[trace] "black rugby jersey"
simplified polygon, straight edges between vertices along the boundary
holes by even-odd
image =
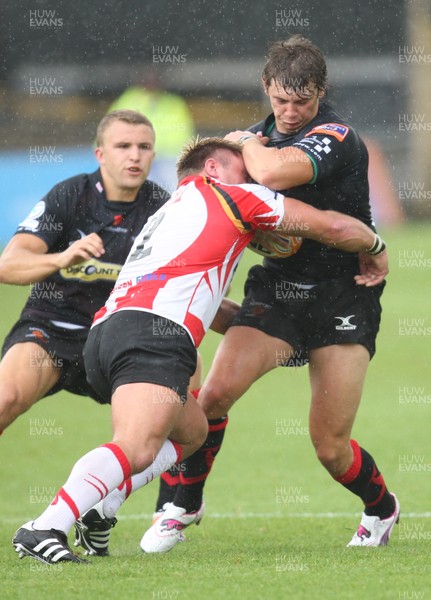
[[[53,321],[89,327],[95,312],[104,304],[112,289],[135,238],[151,215],[157,211],[169,197],[169,193],[152,181],[145,181],[133,202],[123,202],[107,201],[99,169],[91,174],[82,174],[60,182],[35,206],[23,222],[18,227],[16,233],[30,233],[44,240],[48,246],[48,253],[62,252],[73,242],[93,232],[101,237],[105,250],[103,256],[61,270],[33,285],[27,302],[20,317],[41,318]]]
[[[314,174],[313,179],[310,183],[285,190],[277,190],[286,195],[305,202],[319,209],[326,210],[335,210],[356,217],[373,229],[369,199],[368,172],[368,153],[365,145],[351,125],[326,103],[321,103],[316,117],[300,131],[293,134],[282,134],[276,130],[274,114],[248,129],[254,133],[260,131],[271,139],[267,147],[279,147],[293,146],[305,152],[312,162]],[[298,252],[287,259],[264,259],[264,266],[270,270],[278,273],[287,280],[296,282],[313,283],[350,275],[358,274],[358,255],[325,246],[315,241],[304,239]]]

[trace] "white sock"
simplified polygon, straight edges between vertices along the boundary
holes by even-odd
[[[181,460],[181,449],[178,444],[167,439],[151,465],[140,473],[134,475],[129,479],[123,482],[120,487],[114,490],[101,502],[103,514],[108,518],[113,518],[129,495],[150,482],[177,462]]]
[[[109,443],[91,451],[79,459],[74,466],[68,479],[64,485],[59,491],[50,505],[34,522],[33,527],[40,530],[58,529],[67,533],[77,519],[84,513],[124,481],[130,477],[130,465],[125,455],[119,446]]]

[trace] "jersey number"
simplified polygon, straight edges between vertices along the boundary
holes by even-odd
[[[152,246],[145,247],[147,243],[150,239],[156,229],[160,224],[164,218],[166,212],[160,212],[152,216],[147,222],[142,231],[143,237],[141,242],[130,256],[129,261],[134,261],[139,260],[151,254],[152,250]]]

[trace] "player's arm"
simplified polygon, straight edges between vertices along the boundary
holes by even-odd
[[[57,253],[48,253],[48,246],[45,241],[35,235],[27,233],[18,233],[11,240],[6,247],[0,258],[0,282],[9,284],[24,285],[40,281],[59,270],[95,257],[100,257],[104,252],[103,243],[100,237],[94,233],[72,243],[65,251]]]
[[[241,143],[244,161],[248,172],[254,180],[267,187],[278,190],[291,188],[308,183],[313,179],[314,175],[312,163],[307,154],[298,148],[294,147],[277,148],[273,147],[269,148],[265,146],[269,138],[260,137],[248,131],[234,131],[225,136],[228,140]]]
[[[214,331],[223,335],[225,334],[227,330],[232,324],[233,320],[240,308],[240,305],[234,301],[228,298],[224,298],[220,306],[210,327],[210,329]]]
[[[314,240],[326,245],[336,247],[344,251],[356,253],[366,253],[360,255],[360,263],[361,275],[356,278],[357,283],[365,285],[376,285],[382,281],[389,271],[387,254],[385,250],[385,244],[374,231],[356,218],[334,211],[322,211],[300,201],[290,198],[284,198],[285,215],[278,229],[290,235],[296,235]]]

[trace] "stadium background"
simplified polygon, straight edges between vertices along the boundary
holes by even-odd
[[[269,41],[300,33],[314,39],[328,58],[330,90],[329,97],[342,114],[353,119],[362,134],[374,137],[385,151],[392,168],[391,174],[396,193],[401,197],[410,215],[422,218],[429,215],[430,175],[431,162],[427,131],[418,131],[419,127],[431,128],[431,110],[429,102],[430,28],[429,22],[430,4],[427,0],[370,2],[355,6],[353,2],[332,1],[330,10],[322,3],[314,1],[289,4],[278,1],[233,3],[148,1],[134,0],[105,3],[24,0],[17,6],[10,2],[2,5],[0,53],[3,58],[0,70],[1,108],[0,169],[4,208],[0,226],[0,243],[5,243],[17,222],[51,185],[65,177],[95,167],[91,145],[96,125],[114,99],[150,67],[158,71],[165,89],[181,94],[187,99],[199,134],[221,134],[233,128],[245,127],[263,116],[267,110],[259,82],[265,52]],[[35,164],[30,154],[45,149],[46,162]],[[161,52],[169,52],[176,63],[155,62]],[[35,81],[44,84],[39,94],[30,83]]]
[[[154,67],[155,48],[169,47],[184,63],[158,65],[165,89],[182,94],[189,102],[199,134],[217,134],[255,122],[268,111],[258,83],[268,42],[300,32],[317,43],[328,58],[331,102],[362,131],[377,140],[386,152],[396,193],[403,201],[410,221],[398,229],[383,231],[391,252],[391,272],[384,298],[384,314],[377,355],[371,364],[355,434],[374,455],[401,500],[404,516],[387,549],[371,554],[346,553],[344,547],[359,519],[358,500],[333,483],[317,463],[307,435],[308,385],[306,369],[278,370],[256,383],[233,411],[227,439],[207,488],[208,514],[201,527],[190,530],[191,544],[183,544],[168,556],[143,558],[136,543],[150,518],[156,488],[155,484],[129,500],[113,533],[112,558],[91,568],[91,576],[68,565],[56,570],[16,559],[9,542],[17,526],[41,511],[63,480],[74,459],[110,436],[108,411],[84,399],[64,393],[43,401],[16,422],[1,438],[0,478],[5,492],[0,497],[1,598],[100,597],[106,599],[128,598],[222,599],[347,598],[431,598],[429,551],[431,524],[429,511],[431,456],[428,433],[431,407],[429,344],[431,329],[429,306],[431,243],[429,232],[431,184],[430,173],[431,3],[427,0],[372,0],[363,5],[349,1],[285,3],[277,0],[242,2],[177,1],[55,2],[27,1],[2,3],[0,25],[0,170],[1,192],[0,246],[5,243],[32,205],[60,179],[97,167],[91,153],[95,127],[111,103],[146,67]],[[4,338],[29,292],[28,287],[0,286],[0,336]],[[234,281],[232,297],[240,301],[245,273],[256,256],[247,253]],[[211,333],[202,346],[206,370],[209,366],[219,338]],[[53,82],[54,94],[30,94],[31,79]],[[45,148],[49,162],[36,164],[29,158],[33,147]],[[34,10],[38,19],[55,19],[57,25],[29,26]]]

